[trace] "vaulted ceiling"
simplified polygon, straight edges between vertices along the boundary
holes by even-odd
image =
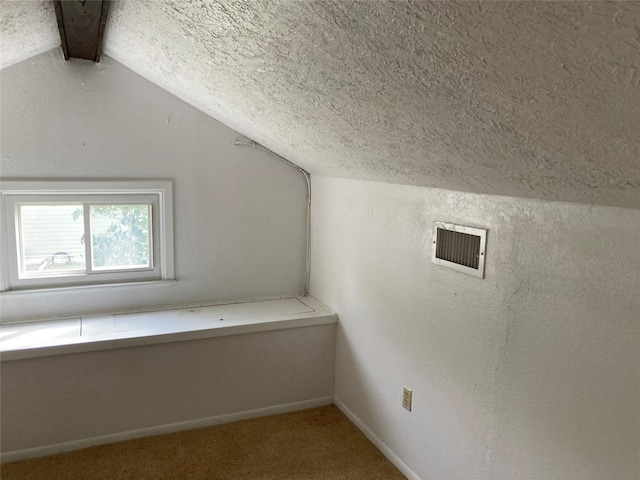
[[[640,208],[640,1],[602,2],[451,2],[268,0],[139,0],[112,2],[104,42],[104,53],[226,124],[261,143],[313,173],[474,192]],[[61,45],[50,1],[1,2],[1,58],[3,67]]]

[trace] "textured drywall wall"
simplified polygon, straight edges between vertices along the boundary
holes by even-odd
[[[103,43],[105,52],[128,67],[233,128],[257,140],[314,173],[486,193],[640,208],[640,1],[598,2],[464,2],[230,0],[207,2],[163,0],[113,1]],[[9,59],[23,55],[49,37],[49,29],[35,30],[31,18],[51,19],[50,8],[39,1],[6,10],[23,10],[22,20],[3,16],[2,41]]]
[[[313,226],[311,294],[339,314],[336,360],[336,397],[421,479],[494,480],[508,479],[619,480],[640,478],[640,255],[640,210],[590,206],[459,193],[451,191],[313,176]],[[485,280],[430,264],[433,221],[446,221],[488,228]],[[413,389],[413,411],[409,413],[401,407],[402,386]]]
[[[330,397],[333,393],[335,324],[131,348],[2,362],[1,419],[1,441],[3,453],[55,445],[155,427]]]
[[[301,293],[303,283],[306,236],[306,182],[299,172],[270,154],[251,148],[231,146],[238,135],[232,130],[166,92],[105,55],[100,64],[84,61],[63,61],[60,50],[45,53],[1,71],[0,173],[3,179],[168,179],[173,181],[174,205],[175,285],[126,287],[71,292],[67,291],[2,295],[2,320],[64,315],[196,302],[205,302]]]

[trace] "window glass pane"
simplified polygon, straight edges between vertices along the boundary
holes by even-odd
[[[47,276],[81,271],[85,271],[84,227],[82,217],[82,205],[74,204],[44,205],[32,205],[24,204],[18,206],[21,225],[21,233],[22,243],[20,251],[21,259],[21,276]]]
[[[151,205],[90,205],[90,223],[92,242],[91,246],[93,259],[92,265],[94,270],[145,268],[151,267],[150,254],[151,239],[149,233]]]

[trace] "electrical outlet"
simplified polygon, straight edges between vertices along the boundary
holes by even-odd
[[[402,405],[406,410],[411,411],[412,405],[412,390],[409,389],[403,386],[403,390]]]

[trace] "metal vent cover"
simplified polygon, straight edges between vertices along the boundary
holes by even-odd
[[[449,268],[484,279],[485,250],[487,229],[483,229],[440,222],[434,222],[434,228],[432,258],[432,263]]]

